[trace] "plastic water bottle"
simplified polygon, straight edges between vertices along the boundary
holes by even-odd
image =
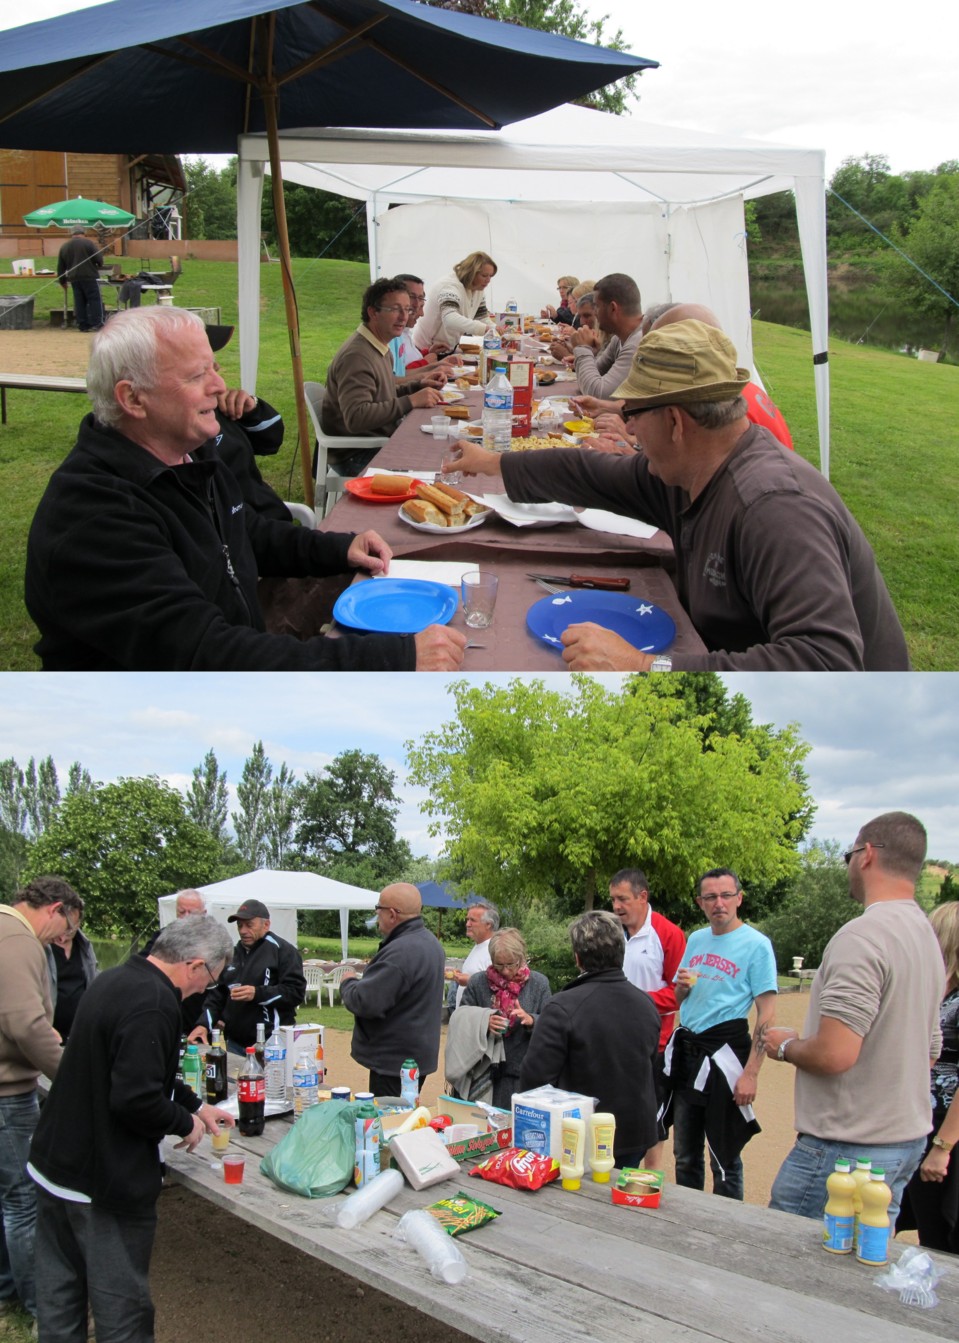
[[[483,343],[481,375],[484,386],[492,373],[493,366],[497,360],[501,358],[502,345],[500,335],[495,326],[490,326],[485,333]]]
[[[419,1073],[417,1061],[408,1059],[403,1062],[401,1073],[401,1095],[404,1102],[412,1109],[417,1106],[419,1093]]]
[[[293,1072],[294,1112],[294,1123],[309,1108],[318,1104],[318,1076],[315,1061],[311,1059],[307,1053],[302,1053],[297,1060]]]
[[[518,313],[518,306],[517,301],[513,298],[507,300],[505,311],[508,313]]]
[[[498,366],[485,387],[482,419],[483,433],[483,445],[486,450],[502,453],[510,450],[512,441],[513,388],[506,376],[505,367]]]
[[[286,1050],[285,1043],[278,1027],[265,1044],[265,1068],[266,1100],[281,1103],[286,1102]]]

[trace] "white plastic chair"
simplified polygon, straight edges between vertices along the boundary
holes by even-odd
[[[327,989],[329,997],[329,1004],[332,1009],[334,1003],[334,994],[339,992],[340,984],[345,970],[350,967],[341,964],[335,966],[324,974],[322,984]]]
[[[308,380],[304,385],[307,405],[317,438],[317,447],[315,485],[315,505],[317,518],[325,517],[331,506],[343,491],[346,477],[337,472],[328,462],[329,449],[344,450],[360,449],[376,451],[388,441],[386,436],[333,436],[323,430],[321,422],[323,401],[326,394],[325,384]]]
[[[306,1001],[308,1002],[311,993],[316,993],[317,999],[317,1008],[321,1006],[321,998],[324,980],[323,966],[305,964],[303,968],[306,979]]]

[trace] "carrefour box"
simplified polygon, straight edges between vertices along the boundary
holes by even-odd
[[[616,1182],[612,1187],[611,1197],[614,1204],[632,1207],[654,1208],[660,1205],[662,1188],[664,1181],[664,1171],[642,1168],[623,1168]]]
[[[560,1160],[562,1153],[562,1120],[569,1117],[581,1118],[586,1122],[594,1111],[595,1101],[593,1097],[567,1091],[550,1086],[546,1086],[526,1092],[514,1093],[512,1106],[513,1124],[512,1145]]]
[[[316,1061],[319,1086],[323,1087],[325,1075],[324,1054],[325,1026],[319,1023],[303,1023],[292,1026],[280,1026],[280,1034],[286,1048],[286,1084],[289,1094],[292,1094],[293,1080],[293,1069],[300,1054],[306,1052],[310,1059]]]

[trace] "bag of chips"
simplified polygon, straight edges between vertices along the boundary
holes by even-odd
[[[471,1198],[462,1191],[458,1191],[456,1196],[446,1198],[428,1206],[426,1210],[439,1221],[442,1227],[452,1236],[463,1234],[480,1226],[500,1215],[499,1211],[486,1204]]]
[[[485,1180],[515,1188],[533,1191],[556,1179],[559,1174],[559,1162],[547,1155],[543,1155],[520,1148],[513,1147],[495,1153],[469,1171],[471,1176],[478,1176]]]

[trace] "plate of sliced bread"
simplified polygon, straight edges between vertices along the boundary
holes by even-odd
[[[417,483],[413,498],[405,502],[399,510],[399,517],[409,526],[425,532],[447,534],[452,530],[462,531],[471,529],[484,523],[493,512],[487,506],[474,500],[468,495],[452,486],[440,483],[433,485]]]

